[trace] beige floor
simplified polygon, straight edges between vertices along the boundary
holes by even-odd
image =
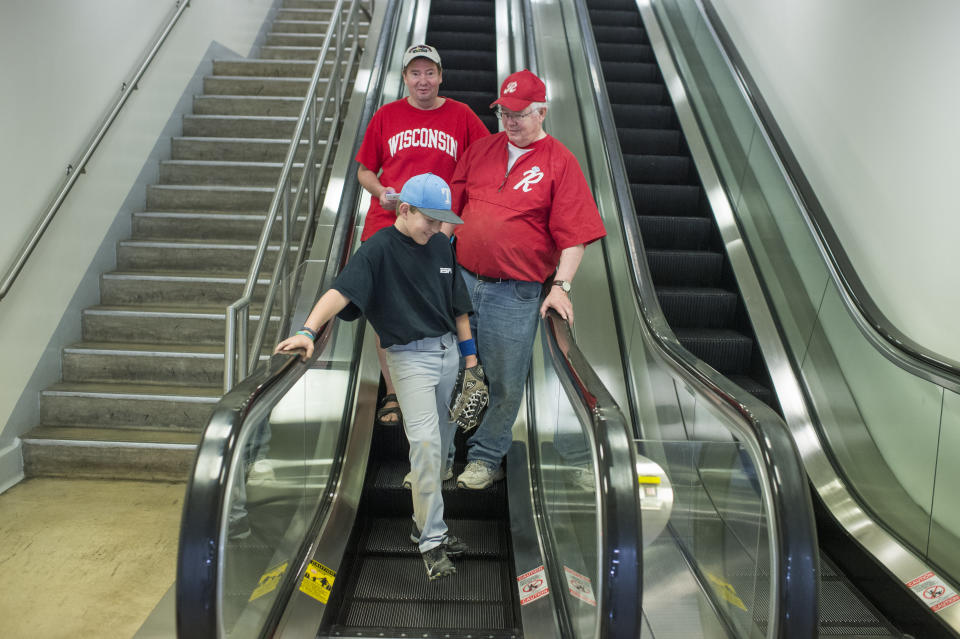
[[[184,484],[123,481],[41,479],[26,480],[0,495],[0,636],[4,639],[131,639],[173,582]]]

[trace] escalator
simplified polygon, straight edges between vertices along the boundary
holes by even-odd
[[[714,218],[648,40],[634,0],[588,0],[589,15],[649,267],[661,310],[677,337],[689,351],[765,403],[777,408],[770,381]]]
[[[407,468],[400,429],[373,430],[379,372],[371,336],[360,323],[335,323],[322,330],[312,362],[278,355],[223,398],[204,434],[185,502],[176,582],[179,637],[439,636],[444,637],[662,637],[661,621],[686,629],[679,636],[808,638],[815,604],[808,500],[794,449],[780,431],[768,432],[733,409],[731,403],[678,368],[668,370],[673,382],[647,406],[655,415],[682,384],[702,401],[697,420],[734,433],[739,442],[697,442],[665,451],[672,478],[649,459],[659,454],[655,442],[636,441],[625,418],[578,346],[568,325],[552,315],[541,324],[542,347],[535,349],[525,404],[507,460],[508,477],[488,490],[472,493],[444,488],[448,525],[474,549],[457,563],[458,575],[430,584],[410,535],[409,495],[400,485]],[[351,253],[357,198],[355,181],[343,180],[342,191],[328,196],[339,201],[329,255],[305,265],[298,312],[305,313]],[[711,580],[741,595],[720,600],[706,587],[686,587],[692,576]],[[672,499],[675,524],[645,539],[646,516],[667,517]],[[641,591],[641,574],[661,577],[654,592]],[[579,337],[609,342],[617,336],[591,333],[588,322]],[[368,119],[380,94],[370,88],[364,109]],[[387,68],[386,55],[379,49],[369,69]],[[649,368],[660,379],[667,365],[651,358]],[[340,175],[351,175],[349,165],[334,164]],[[641,536],[653,551],[641,554]]]
[[[665,80],[636,2],[629,0],[588,0],[577,3],[580,26],[591,63],[598,67],[604,91],[597,91],[600,116],[608,144],[620,150],[610,161],[612,166],[620,162],[621,211],[636,216],[633,223],[638,259],[644,261],[666,323],[680,345],[745,390],[780,412],[779,402],[759,350],[748,313],[710,205],[688,147]],[[906,631],[927,637],[952,636],[899,584],[843,530],[818,496],[816,503],[819,542],[820,590],[818,630],[819,637],[907,637]],[[728,477],[725,471],[702,459],[696,465],[696,475],[708,485],[707,477]],[[662,43],[658,55],[670,55]]]

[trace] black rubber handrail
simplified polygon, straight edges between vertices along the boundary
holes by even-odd
[[[298,354],[273,355],[266,366],[257,369],[220,400],[203,433],[192,473],[188,482],[181,521],[175,597],[178,639],[207,639],[218,636],[217,572],[219,568],[220,542],[227,523],[224,518],[225,495],[233,480],[229,473],[233,458],[239,453],[238,446],[247,417],[256,404],[258,410],[272,408],[311,366],[328,344],[335,319],[320,329],[312,357],[304,362]],[[329,288],[351,255],[360,185],[355,179],[346,179],[333,228],[327,265],[319,290],[313,292],[314,298]],[[366,93],[358,131],[364,131],[377,107],[385,78],[386,63],[396,29],[400,0],[388,0],[382,29],[371,71],[370,90]],[[314,522],[320,518],[329,504],[325,500],[315,513]],[[356,174],[357,163],[352,159],[345,172],[347,176]],[[362,139],[361,133],[354,141],[351,157],[355,157]],[[271,612],[267,626],[275,626],[280,616]],[[286,599],[278,595],[275,607]],[[281,589],[289,590],[289,584],[285,582]],[[264,632],[273,630],[265,626]]]
[[[554,368],[572,404],[581,404],[581,413],[588,415],[586,434],[591,442],[599,508],[600,528],[598,574],[600,581],[598,591],[599,625],[597,637],[616,639],[634,639],[641,635],[643,570],[642,559],[643,537],[636,469],[636,449],[629,423],[607,389],[576,344],[569,324],[551,309],[541,324]]]
[[[768,478],[773,511],[769,515],[777,540],[773,561],[778,562],[777,616],[769,622],[775,625],[775,636],[785,639],[810,639],[818,635],[819,554],[813,508],[805,473],[799,453],[785,423],[771,408],[737,386],[682,346],[665,319],[656,296],[642,240],[612,111],[585,0],[574,0],[588,64],[592,71],[590,79],[623,231],[635,301],[655,345],[676,368],[708,391],[707,398],[728,405],[742,416],[762,455],[757,462],[762,465]],[[619,340],[623,362],[630,362],[625,343]]]
[[[771,143],[772,149],[779,159],[786,179],[792,186],[798,198],[797,204],[819,241],[824,259],[828,264],[835,281],[845,294],[841,298],[867,339],[889,360],[912,373],[934,382],[956,392],[960,392],[960,362],[937,353],[906,336],[881,310],[865,287],[797,159],[710,0],[703,0],[707,24],[716,34],[719,45],[732,68],[733,76],[751,105],[757,121]],[[871,327],[876,334],[871,334],[866,328]]]

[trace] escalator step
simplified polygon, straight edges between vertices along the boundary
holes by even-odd
[[[437,15],[457,15],[464,16],[468,15],[477,16],[493,16],[495,11],[495,4],[490,0],[433,0],[430,5],[430,12],[432,16]]]
[[[409,491],[401,487],[403,478],[409,470],[409,462],[405,459],[384,461],[374,471],[372,480],[368,479],[364,492],[368,516],[410,517],[412,511],[412,502]],[[450,519],[460,516],[468,516],[475,519],[495,519],[505,515],[505,481],[496,482],[488,489],[475,491],[456,488],[456,475],[463,470],[463,464],[457,463],[454,467],[454,478],[443,483],[443,494],[445,506],[445,517]]]
[[[615,122],[618,126],[647,129],[660,128],[678,128],[673,108],[669,106],[622,104],[611,104]]]
[[[606,82],[620,81],[629,82],[663,82],[658,67],[655,63],[649,62],[617,61],[602,61],[601,66],[604,76]]]
[[[454,519],[447,517],[448,532],[462,540],[469,548],[466,557],[492,558],[505,558],[508,545],[507,535],[502,523],[494,520],[462,519]],[[413,521],[409,517],[380,518],[372,519],[364,548],[364,554],[420,555],[417,546],[409,540]]]
[[[673,129],[657,129],[617,128],[617,134],[623,154],[641,154],[672,155],[680,153],[682,137],[679,130]]]
[[[642,62],[655,63],[655,57],[652,48],[647,45],[641,45],[610,43],[597,43],[597,47],[601,61],[636,62]]]
[[[445,49],[472,50],[495,52],[496,48],[496,37],[491,33],[483,33],[463,32],[442,28],[432,24],[428,31],[428,39],[430,44],[438,49],[443,61]]]
[[[475,69],[458,69],[455,73],[445,74],[442,85],[443,89],[450,91],[469,91],[487,88],[492,102],[496,97],[497,84],[495,71],[480,70]]]
[[[728,375],[729,379],[762,402],[770,405],[773,400],[773,394],[770,388],[749,376],[737,375]]]
[[[694,355],[702,360],[724,375],[737,374],[748,374],[750,369],[753,339],[736,331],[725,329],[678,329],[674,331],[681,344]]]
[[[645,29],[640,26],[623,25],[607,26],[602,26],[594,25],[593,30],[597,43],[609,43],[650,44]]]
[[[640,215],[638,218],[642,239],[647,250],[664,249],[703,250],[708,248],[711,236],[712,226],[710,218],[694,217],[654,216]]]
[[[589,11],[592,25],[595,31],[598,26],[641,26],[639,14],[635,11],[622,11],[611,9],[597,9],[591,7]]]
[[[669,98],[664,84],[655,82],[645,83],[636,81],[630,82],[616,82],[607,80],[606,84],[608,95],[612,104],[670,105]]]
[[[433,14],[428,21],[428,33],[434,31],[450,31],[467,33],[476,32],[483,32],[492,35],[495,31],[495,20],[493,16],[457,15],[437,15]]]
[[[631,10],[635,13],[637,13],[636,6],[633,0],[590,0],[591,9],[602,10],[620,10],[624,11]]]
[[[441,51],[442,62],[444,71],[450,70],[471,69],[496,69],[496,53],[493,51],[483,51],[463,49],[456,49],[446,48]],[[497,91],[496,82],[492,90]]]
[[[443,632],[451,630],[471,633],[475,637],[487,637],[490,630],[508,631],[512,626],[505,617],[504,607],[497,603],[471,603],[445,602],[441,605],[431,605],[375,600],[362,600],[356,599],[347,604],[346,625],[331,628],[330,636],[369,636],[394,637],[402,629],[421,631],[444,629],[438,635],[444,636]],[[445,583],[459,576],[455,576],[436,582],[438,589]],[[365,633],[358,633],[356,629],[367,629]],[[484,633],[478,633],[476,629],[484,629]],[[423,636],[438,636],[431,633]]]
[[[689,156],[671,156],[646,154],[642,155],[624,154],[623,157],[629,181],[636,184],[681,185],[689,184],[696,176],[691,176],[691,161]]]
[[[356,568],[357,574],[354,597],[369,600],[413,602],[425,604],[465,602],[476,603],[509,601],[512,594],[503,589],[510,585],[502,582],[502,565],[496,560],[464,558],[455,561],[457,572],[455,577],[432,582],[428,580],[423,561],[419,555],[404,557],[370,555],[361,557]]]
[[[674,328],[729,328],[735,320],[738,298],[736,293],[720,288],[664,287],[657,287],[657,294],[661,308],[670,326]]]
[[[721,253],[705,251],[657,250],[647,250],[647,259],[655,286],[689,286],[716,287],[719,283],[722,273],[724,257]]]
[[[692,216],[699,217],[704,215],[702,208],[702,190],[699,186],[681,185],[649,185],[631,184],[631,192],[637,213],[641,215],[663,215]]]

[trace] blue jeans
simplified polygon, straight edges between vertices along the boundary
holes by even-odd
[[[414,520],[421,533],[419,548],[423,553],[441,544],[447,535],[447,527],[443,520],[442,474],[445,469],[447,457],[456,429],[449,419],[449,400],[457,377],[460,359],[455,335],[449,333],[441,337],[426,338],[401,345],[390,346],[386,350],[386,358],[403,416],[403,424],[410,450],[411,479]]]
[[[478,357],[484,369],[490,394],[489,406],[480,425],[468,441],[468,461],[480,460],[498,467],[512,442],[512,428],[518,413],[530,365],[532,349],[538,322],[542,283],[511,280],[496,283],[479,281],[470,273],[461,268],[475,310],[470,320],[478,351]]]

